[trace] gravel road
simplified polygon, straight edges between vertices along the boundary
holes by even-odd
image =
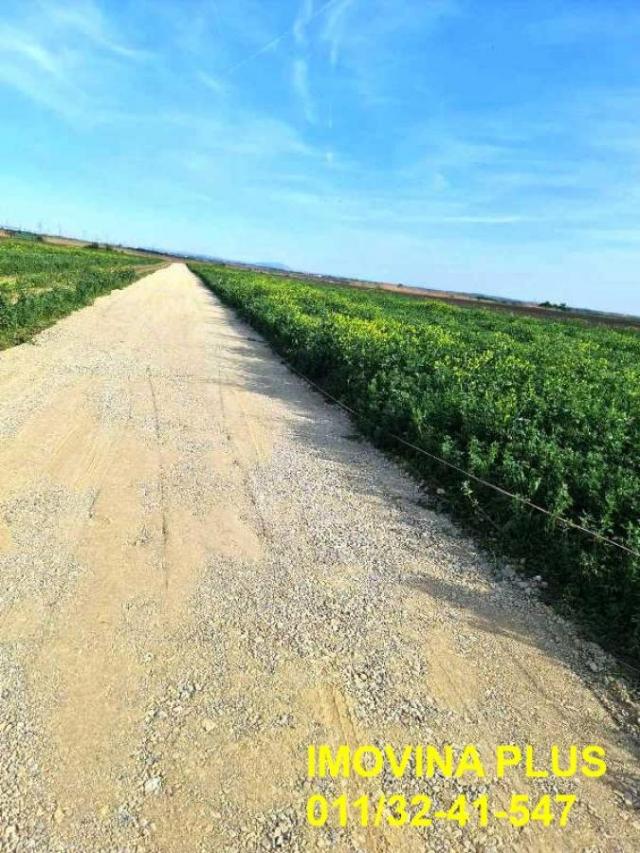
[[[445,517],[398,467],[355,436],[347,418],[292,375],[263,342],[206,291],[184,265],[174,264],[70,316],[29,343],[0,354],[0,850],[105,851],[402,850],[640,850],[638,711],[609,659],[539,602],[535,585],[519,582],[508,566],[496,567]],[[603,779],[527,780],[521,772],[505,780],[392,778],[308,781],[306,751],[309,744],[476,744],[485,757],[500,743],[534,744],[541,764],[551,744],[604,744],[609,771]],[[309,828],[304,807],[310,793],[359,795],[421,792],[447,807],[460,791],[504,804],[511,793],[575,792],[579,801],[565,830],[537,824],[518,829],[495,819],[485,828],[442,820],[430,828]]]

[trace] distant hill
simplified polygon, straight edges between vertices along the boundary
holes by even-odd
[[[284,264],[275,262],[255,262],[250,264],[250,266],[262,267],[270,269],[274,269],[286,272],[291,272],[293,269]]]
[[[415,298],[435,299],[461,307],[481,307],[549,319],[575,319],[609,326],[640,328],[640,317],[585,308],[577,308],[547,301],[539,303],[477,292],[473,293],[433,289],[422,286],[409,286],[401,284],[350,278],[335,275],[298,271],[280,262],[254,262],[238,261],[202,254],[188,254],[147,247],[133,247],[116,244],[100,243],[101,247],[109,247],[122,252],[155,256],[162,260],[173,261],[185,261],[195,260],[235,268],[270,272],[275,275],[284,275],[331,286],[342,286],[384,290]],[[0,237],[21,236],[28,239],[36,239],[55,244],[83,246],[89,245],[88,241],[57,235],[39,234],[0,224]]]

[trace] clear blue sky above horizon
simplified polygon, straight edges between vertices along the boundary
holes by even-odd
[[[640,313],[640,9],[636,0],[535,1],[503,0],[117,0],[4,0],[0,25],[0,222],[98,239],[260,262],[279,262],[300,269]]]

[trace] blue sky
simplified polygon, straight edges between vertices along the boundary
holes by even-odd
[[[89,237],[262,262],[281,262],[296,268],[640,313],[640,5],[634,0],[563,2],[506,0],[177,0],[3,0],[0,30],[0,221]]]

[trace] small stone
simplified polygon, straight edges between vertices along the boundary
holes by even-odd
[[[56,824],[61,824],[64,820],[65,814],[62,808],[58,806],[53,814],[53,818]]]
[[[4,833],[4,837],[7,842],[16,842],[18,839],[18,829],[16,825],[8,825]]]
[[[216,727],[216,723],[212,720],[207,718],[202,721],[202,729],[207,733],[211,733]]]
[[[119,825],[126,826],[133,822],[133,817],[126,805],[119,805],[117,812],[117,818]]]
[[[151,794],[158,794],[162,787],[163,781],[160,776],[154,776],[156,777],[151,777],[145,781],[144,786],[144,793],[148,795]]]

